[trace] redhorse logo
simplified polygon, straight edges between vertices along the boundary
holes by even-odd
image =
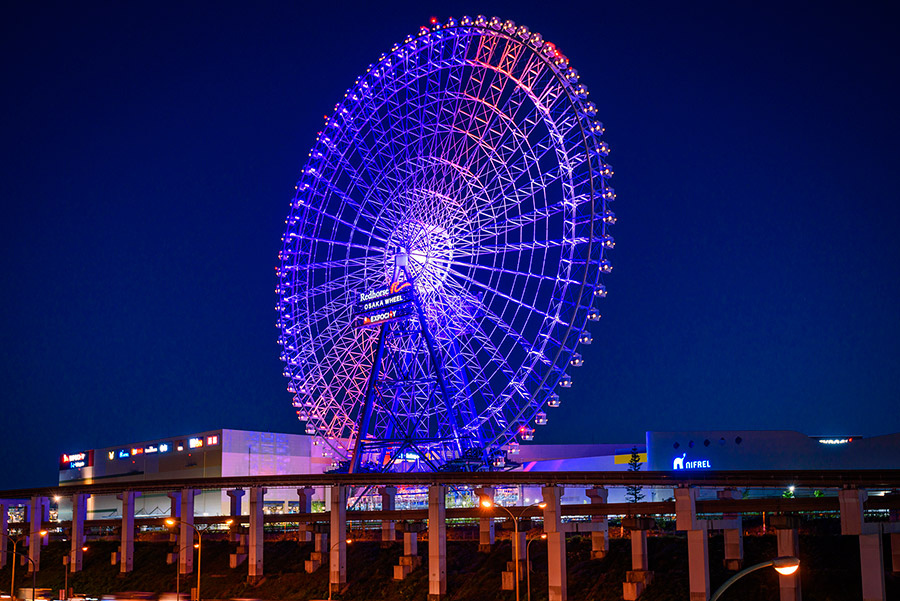
[[[390,294],[394,294],[398,293],[411,285],[409,281],[401,282],[393,282],[390,287]]]

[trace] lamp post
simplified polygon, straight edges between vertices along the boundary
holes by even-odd
[[[64,571],[65,577],[64,582],[65,599],[68,601],[69,597],[68,576],[70,568],[71,562],[71,552],[67,557],[67,561],[64,566]],[[87,552],[88,548],[87,546],[82,546],[82,552]]]
[[[533,536],[528,542],[526,546],[526,554],[525,558],[526,564],[526,579],[527,601],[531,601],[530,588],[530,575],[531,571],[529,557],[529,551],[530,545],[534,540],[541,539],[546,539],[548,535],[544,532],[542,532],[537,536]]]
[[[332,589],[330,579],[330,554],[342,541],[337,541],[330,547],[329,552],[329,572],[328,591],[329,589],[328,601],[332,601]],[[353,542],[351,538],[347,538],[344,542],[349,545]]]
[[[36,567],[35,563],[32,558],[20,552],[15,551],[11,552],[16,555],[20,556],[28,560],[32,565],[33,584],[32,589],[32,600],[30,601],[35,601],[36,577]],[[11,590],[11,598],[15,598],[13,596]]]
[[[513,556],[515,567],[515,583],[516,601],[520,601],[520,592],[519,579],[520,569],[519,564],[518,521],[524,514],[528,510],[534,507],[538,507],[542,508],[546,507],[546,503],[536,503],[523,508],[516,516],[509,509],[486,498],[481,503],[484,508],[499,508],[505,511],[509,515],[513,522],[514,529]]]
[[[197,547],[198,551],[197,562],[197,601],[201,601],[201,568],[202,546],[202,531],[196,527],[193,523],[183,521],[176,518],[166,518],[165,523],[171,527],[178,523],[189,526],[197,533],[198,540]],[[179,596],[179,578],[176,578],[176,596]],[[228,527],[232,524],[234,520],[230,519],[225,522]],[[180,564],[176,572],[180,577]],[[178,548],[182,548],[180,544]]]
[[[13,542],[13,549],[12,553],[26,558],[34,565],[34,561],[29,557],[21,553],[16,551],[17,547],[19,541],[27,535],[21,534],[16,537],[13,537],[7,534],[0,533],[0,536],[2,536],[6,539]],[[10,595],[11,599],[15,599],[15,591],[14,587],[16,566],[16,562],[14,559],[11,569],[11,578]],[[42,537],[47,535],[49,531],[41,530],[37,534]],[[36,572],[33,567],[33,572]]]
[[[798,569],[800,561],[797,557],[789,556],[782,556],[768,561],[753,565],[739,572],[730,578],[716,590],[709,601],[717,601],[726,589],[739,579],[752,572],[767,567],[773,567],[778,572],[783,575],[791,575]]]

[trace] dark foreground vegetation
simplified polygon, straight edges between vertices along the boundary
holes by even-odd
[[[204,541],[202,564],[202,595],[204,599],[250,598],[272,600],[327,599],[327,565],[311,575],[304,572],[304,561],[313,549],[312,543],[282,540],[265,544],[265,579],[253,585],[246,583],[247,563],[235,569],[229,568],[229,555],[235,546],[223,541]],[[175,592],[175,566],[165,563],[170,544],[160,542],[136,542],[134,573],[120,577],[118,567],[110,564],[110,553],[117,549],[117,541],[90,541],[83,572],[69,576],[69,584],[77,593],[91,596],[128,591]],[[402,543],[383,550],[378,542],[359,541],[348,547],[348,586],[334,598],[345,600],[426,600],[428,595],[427,542],[420,541],[419,551],[424,563],[404,581],[393,581],[393,569],[402,553]],[[803,601],[852,601],[861,599],[858,538],[835,535],[801,535],[802,591]],[[515,593],[501,590],[501,572],[512,555],[508,540],[498,542],[490,554],[479,553],[475,541],[449,541],[447,545],[448,601],[513,601]],[[630,548],[628,539],[612,539],[609,556],[601,560],[590,560],[590,538],[573,537],[567,542],[568,594],[572,601],[610,601],[622,599],[622,583],[630,566]],[[650,568],[656,572],[654,581],[641,598],[647,601],[686,601],[688,597],[687,545],[683,536],[667,535],[649,539]],[[778,599],[778,585],[775,571],[765,570],[747,576],[728,590],[728,601]],[[43,551],[36,585],[57,591],[64,587],[63,558],[69,547],[66,541],[52,541]],[[531,545],[534,572],[531,579],[533,601],[547,600],[546,548],[541,540]],[[776,556],[775,536],[769,535],[745,537],[745,566]],[[711,581],[713,590],[732,574],[722,569],[723,545],[722,536],[712,536],[709,541]],[[889,542],[885,537],[887,599],[900,599],[900,578],[890,573]],[[21,567],[16,574],[17,587],[31,587],[31,579]],[[0,591],[9,588],[10,565],[0,570]],[[196,583],[196,574],[183,577],[181,588],[183,592]],[[527,599],[522,581],[522,600]]]

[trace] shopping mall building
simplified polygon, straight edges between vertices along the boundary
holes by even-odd
[[[626,471],[633,452],[637,453],[643,471],[886,469],[900,467],[900,433],[868,438],[856,436],[809,436],[793,431],[697,431],[693,432],[647,432],[644,442],[613,444],[521,445],[513,458],[526,471]],[[139,483],[145,480],[173,480],[238,476],[308,474],[324,473],[333,464],[311,437],[305,435],[223,429],[91,450],[79,450],[61,455],[59,478],[60,486],[104,482]],[[230,497],[223,491],[203,491],[195,500],[195,515],[224,515],[230,511]],[[299,505],[296,490],[269,488],[265,498],[267,512],[297,512]],[[168,515],[172,503],[166,494],[146,493],[135,501],[137,516]],[[114,495],[101,495],[88,499],[89,518],[114,517],[122,508]],[[527,503],[539,497],[539,489],[515,488],[498,492],[500,502]],[[413,489],[397,496],[398,508],[417,506],[422,495]],[[582,488],[565,488],[564,503],[588,503]],[[671,498],[672,489],[649,489],[644,498],[649,501]],[[611,489],[609,502],[624,501],[624,489]],[[62,518],[68,510],[63,499],[60,509]],[[324,501],[323,490],[314,498]],[[465,497],[468,490],[456,491]]]

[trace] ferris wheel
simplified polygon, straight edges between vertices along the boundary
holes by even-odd
[[[498,467],[549,420],[546,409],[560,406],[558,389],[572,386],[571,371],[584,363],[577,346],[593,341],[586,323],[600,319],[594,300],[607,294],[601,278],[612,269],[604,253],[615,245],[606,228],[616,220],[608,205],[615,197],[597,110],[567,58],[542,36],[508,20],[481,17],[433,21],[383,54],[352,85],[324,123],[297,184],[279,257],[278,324],[289,393],[306,433],[316,436],[317,451],[350,471]]]

